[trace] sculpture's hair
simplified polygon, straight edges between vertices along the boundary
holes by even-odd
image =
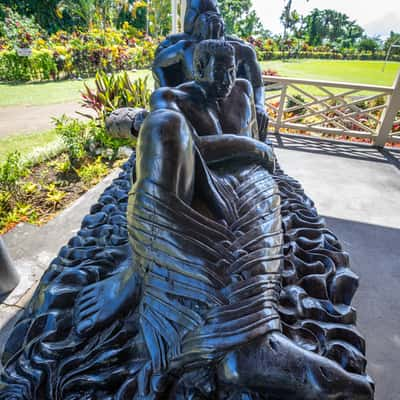
[[[202,76],[202,70],[208,63],[211,57],[222,58],[235,57],[235,49],[228,41],[209,39],[200,42],[196,47],[194,54],[194,65],[195,77]]]

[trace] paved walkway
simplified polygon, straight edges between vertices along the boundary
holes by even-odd
[[[0,107],[0,138],[3,138],[7,136],[14,135],[47,131],[53,128],[52,117],[60,117],[64,114],[70,117],[84,119],[86,118],[75,113],[76,111],[91,114],[90,110],[83,108],[78,102],[74,102],[70,103],[56,104],[36,106],[18,106]]]

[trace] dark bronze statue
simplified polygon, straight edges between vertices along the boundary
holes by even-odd
[[[136,151],[122,173],[104,193],[83,222],[81,229],[50,265],[29,305],[15,327],[5,347],[2,359],[4,369],[0,377],[0,400],[208,400],[373,400],[373,385],[366,373],[365,343],[355,327],[356,317],[351,304],[358,280],[348,267],[348,257],[333,234],[329,231],[298,183],[281,172],[270,145],[259,142],[252,84],[237,77],[234,45],[224,40],[205,40],[196,45],[194,53],[194,80],[172,88],[160,88],[152,94],[150,112],[141,125]]]
[[[224,37],[224,23],[220,15],[215,12],[208,11],[200,14],[194,20],[194,25],[190,36],[177,41],[167,38],[166,42],[161,43],[153,65],[153,73],[156,83],[156,87],[171,86],[176,86],[184,82],[192,81],[194,78],[194,66],[193,59],[196,46],[200,41],[208,39],[216,39],[227,40],[235,49],[236,68],[238,77],[248,80],[251,84],[253,89],[256,108],[258,126],[261,140],[265,141],[268,122],[268,117],[265,108],[265,104],[264,87],[260,68],[256,58],[256,54],[252,46],[239,40]]]

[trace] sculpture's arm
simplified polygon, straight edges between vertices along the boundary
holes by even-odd
[[[254,162],[263,165],[269,172],[273,173],[275,166],[275,158],[271,147],[264,143],[249,137],[233,135],[231,134],[225,134],[221,136],[214,135],[198,137],[197,135],[195,138],[195,142],[198,147],[201,154],[209,165],[233,161],[240,162]]]
[[[237,85],[240,85],[243,91],[247,96],[251,105],[251,121],[249,131],[251,134],[250,138],[251,137],[255,139],[260,140],[257,117],[257,112],[255,104],[255,101],[254,90],[251,85],[249,81],[244,79],[238,79],[236,82]]]
[[[164,69],[165,68],[178,63],[182,60],[184,48],[186,41],[181,41],[161,51],[156,57],[153,64],[152,70],[154,78],[156,82],[156,87],[161,87],[168,86],[168,83],[166,79],[166,75]]]
[[[254,95],[254,99],[256,107],[257,118],[260,140],[265,141],[268,122],[268,116],[265,107],[265,92],[261,69],[258,62],[255,50],[248,44],[235,45],[237,55],[239,72],[238,77],[246,79],[250,82],[253,88]]]

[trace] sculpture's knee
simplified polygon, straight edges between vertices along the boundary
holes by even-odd
[[[183,200],[190,204],[193,192],[194,166],[195,161],[194,148],[191,130],[184,116],[180,113],[170,110],[158,110],[151,113],[146,119],[142,127],[139,137],[137,149],[137,159],[139,175],[138,182],[145,181],[149,179],[175,194]]]
[[[154,149],[162,152],[164,157],[169,155],[171,151],[175,158],[184,151],[186,151],[192,147],[192,140],[190,128],[184,116],[178,112],[170,110],[158,110],[153,112],[148,116],[143,125],[140,133],[138,146],[147,146],[151,145]]]

